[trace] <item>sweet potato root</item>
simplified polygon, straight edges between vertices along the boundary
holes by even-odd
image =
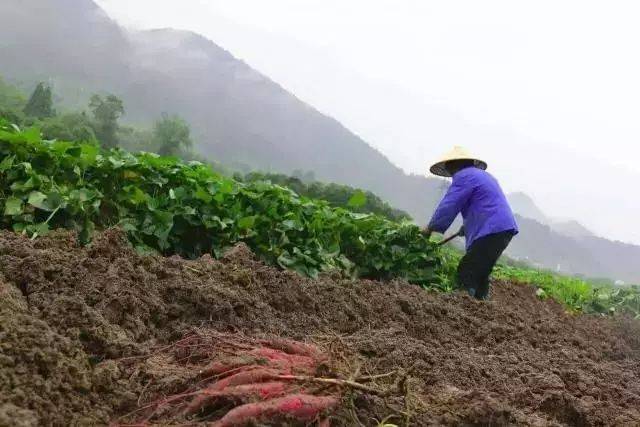
[[[338,404],[338,398],[327,396],[318,396],[299,394],[282,397],[262,402],[246,404],[235,408],[230,411],[221,419],[211,424],[212,427],[235,427],[251,425],[251,423],[260,422],[266,420],[270,422],[281,421],[288,419],[303,421],[311,421],[324,411],[333,407]]]
[[[257,423],[279,425],[287,421],[305,423],[318,421],[322,427],[328,427],[324,412],[336,406],[342,392],[337,382],[330,379],[323,382],[316,378],[318,368],[326,359],[315,346],[282,339],[254,340],[214,332],[210,334],[195,334],[168,348],[177,364],[196,370],[191,378],[197,377],[196,383],[192,382],[181,393],[171,396],[164,396],[140,408],[144,422],[152,421],[174,421],[213,422],[212,426],[239,426]],[[334,388],[329,391],[327,385]],[[313,393],[325,394],[320,396]]]
[[[279,375],[279,371],[271,369],[250,369],[245,371],[241,371],[237,373],[220,380],[208,387],[208,390],[213,391],[219,391],[231,386],[236,386],[246,384],[259,383],[274,379]]]
[[[310,357],[316,360],[321,360],[326,357],[314,346],[306,343],[296,342],[284,339],[273,338],[269,340],[263,340],[262,343],[267,346],[284,352],[292,355],[296,355]]]
[[[311,357],[292,354],[270,348],[262,347],[251,350],[251,354],[257,358],[263,360],[263,363],[276,367],[283,371],[290,372],[305,372],[310,373],[314,371],[319,361]]]
[[[287,385],[282,382],[263,382],[265,383],[246,384],[230,387],[220,390],[204,389],[198,395],[183,411],[183,415],[191,415],[196,413],[206,406],[213,406],[217,402],[223,400],[235,400],[244,402],[256,399],[264,400],[269,399],[283,395],[287,389]]]
[[[208,377],[222,375],[231,371],[234,371],[242,367],[255,365],[259,362],[256,357],[248,354],[241,356],[228,358],[224,360],[212,362],[204,368],[200,374],[201,377]]]

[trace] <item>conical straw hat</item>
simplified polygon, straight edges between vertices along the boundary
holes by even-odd
[[[430,172],[435,175],[446,177],[451,177],[451,176],[444,166],[446,162],[454,160],[473,160],[476,167],[486,170],[488,164],[472,155],[464,148],[459,146],[455,146],[451,151],[446,154],[436,163],[430,168]]]

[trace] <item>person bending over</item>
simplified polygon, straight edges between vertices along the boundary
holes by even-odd
[[[458,285],[465,288],[469,295],[477,299],[484,300],[489,299],[489,277],[499,258],[519,230],[512,211],[502,190],[496,179],[486,171],[487,163],[472,156],[460,147],[456,147],[431,167],[430,171],[435,175],[453,178],[452,183],[436,210],[428,225],[422,232],[428,239],[433,232],[444,233],[451,225],[459,213],[463,216],[463,232],[466,242],[466,252],[459,264],[457,271],[457,279]]]

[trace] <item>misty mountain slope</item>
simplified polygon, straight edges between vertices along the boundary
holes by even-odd
[[[126,33],[109,18],[104,11],[91,1],[63,0],[44,1],[40,0],[3,0],[0,4],[0,48],[2,73],[20,83],[31,84],[34,79],[47,80],[71,80],[77,87],[86,86],[91,89],[99,83],[106,84],[113,84],[130,78],[127,63],[128,43]]]
[[[565,221],[554,221],[552,225],[553,230],[559,233],[570,237],[577,238],[592,237],[596,237],[594,233],[583,225],[577,221],[573,220],[567,220]]]
[[[538,266],[565,273],[575,274],[579,273],[591,277],[610,277],[615,278],[620,276],[594,253],[584,246],[580,241],[556,232],[550,227],[532,219],[516,215],[520,230],[520,234],[514,238],[507,251],[508,256],[527,261]]]
[[[640,283],[640,246],[609,240],[591,235],[572,237],[557,232],[550,226],[541,224],[534,220],[518,216],[517,219],[521,233],[513,241],[508,249],[507,254],[518,259],[525,260],[537,265],[565,273],[576,274],[594,278],[608,278],[616,280],[622,280],[628,283]]]
[[[607,276],[625,281],[628,283],[640,283],[640,274],[637,272],[640,267],[640,246],[625,243],[617,241],[611,241],[603,238],[592,236],[582,237],[577,239],[581,246],[585,248],[591,253],[596,255],[601,265],[607,266],[610,272]]]
[[[127,31],[114,22],[92,0],[3,0],[0,4],[0,74],[28,90],[39,80],[51,81],[66,107],[84,106],[92,92],[111,92],[124,99],[128,122],[147,125],[163,112],[180,114],[190,123],[200,152],[226,164],[245,164],[256,169],[289,173],[297,169],[313,171],[319,181],[341,183],[370,190],[396,207],[408,212],[420,223],[426,222],[444,191],[444,181],[405,173],[362,139],[332,118],[322,114],[208,39],[194,33],[170,29],[136,32]],[[524,218],[520,219],[522,231],[511,248],[516,256],[554,269],[560,263],[562,271],[640,282],[640,267],[635,246],[628,247],[603,240],[574,239],[546,227],[542,218],[541,223]]]
[[[573,220],[557,220],[549,217],[540,209],[531,197],[524,193],[520,192],[517,192],[506,195],[514,212],[522,217],[530,219],[544,225],[548,225],[554,231],[565,236],[574,238],[595,237],[594,233],[577,221]]]
[[[507,195],[508,201],[512,208],[512,210],[523,217],[532,219],[542,224],[548,224],[550,220],[535,203],[529,196],[521,192],[515,192]]]
[[[270,80],[208,41],[194,34],[172,30],[157,30],[133,34],[132,40],[136,58],[145,58],[143,74],[156,83],[150,85],[140,82],[132,84],[127,92],[127,102],[131,111],[143,113],[137,119],[148,119],[169,108],[175,108],[193,124],[196,134],[204,144],[199,148],[204,154],[228,163],[244,163],[258,169],[289,173],[296,169],[312,170],[319,180],[349,184],[374,191],[395,205],[408,210],[416,217],[426,217],[429,207],[436,204],[428,188],[435,188],[437,181],[405,174],[385,157],[335,120],[320,113],[298,99]],[[416,189],[405,193],[396,192],[399,187]],[[161,94],[156,89],[160,84],[164,89]],[[191,86],[184,82],[198,82]]]
[[[335,120],[320,113],[212,42],[194,33],[169,29],[128,33],[111,20],[90,0],[52,0],[48,2],[11,0],[0,5],[0,36],[15,42],[0,45],[0,55],[11,60],[9,66],[3,62],[0,72],[14,81],[51,80],[68,104],[77,105],[94,90],[111,91],[124,99],[127,112],[126,121],[142,123],[155,119],[163,112],[178,113],[190,121],[195,136],[202,143],[196,148],[203,154],[228,164],[246,164],[256,169],[289,173],[296,169],[313,170],[318,180],[348,184],[370,190],[417,218],[425,218],[436,202],[433,196],[437,181],[417,176],[408,176],[380,153]],[[82,86],[81,94],[71,92],[73,84]],[[30,21],[33,14],[38,16],[36,26]]]

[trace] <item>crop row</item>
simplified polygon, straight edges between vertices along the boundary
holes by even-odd
[[[263,181],[242,183],[215,173],[207,166],[197,162],[184,163],[179,160],[148,153],[132,154],[118,149],[104,150],[95,145],[42,140],[37,128],[22,130],[6,123],[0,123],[0,226],[33,236],[43,235],[55,228],[75,229],[83,243],[88,243],[94,230],[115,226],[123,227],[136,248],[192,258],[208,253],[218,257],[227,248],[238,242],[245,242],[264,260],[312,277],[323,271],[338,270],[348,275],[372,278],[402,278],[426,286],[438,286],[440,262],[436,247],[422,236],[416,226],[408,222],[394,222],[376,215],[357,213],[329,206],[326,202],[301,197],[289,189]]]

